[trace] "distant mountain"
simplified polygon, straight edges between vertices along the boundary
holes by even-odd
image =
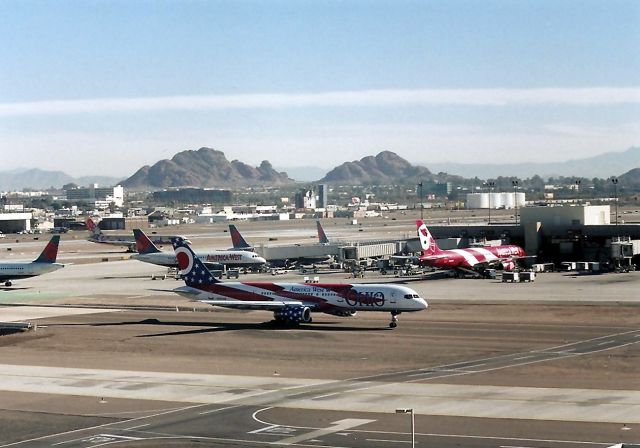
[[[35,189],[61,188],[64,184],[73,183],[83,186],[93,183],[97,183],[102,186],[108,186],[115,185],[121,179],[117,178],[104,176],[84,176],[79,178],[75,178],[61,171],[48,171],[37,169],[32,169],[21,168],[0,172],[0,191],[9,191],[22,190],[26,188]]]
[[[640,185],[640,168],[634,168],[623,174],[617,176],[620,184],[625,185]]]
[[[296,181],[302,181],[307,182],[314,181],[321,178],[325,176],[329,170],[329,169],[312,166],[297,166],[295,167],[275,167],[276,171],[285,172],[289,175],[288,176]]]
[[[166,159],[158,162],[152,166],[145,166],[141,168],[132,176],[120,183],[125,187],[132,188],[163,188],[188,186],[197,187],[209,187],[232,188],[240,186],[269,185],[283,185],[293,182],[286,174],[277,172],[268,161],[264,161],[257,167],[252,167],[242,162],[235,160],[229,162],[223,152],[203,147],[196,151],[191,150],[183,151],[177,154],[170,160]]]
[[[624,152],[609,152],[597,156],[581,159],[575,159],[562,162],[521,163],[511,164],[507,163],[501,164],[475,164],[453,163],[430,163],[429,167],[435,172],[445,172],[459,175],[464,177],[495,178],[499,176],[527,178],[537,174],[544,178],[555,176],[572,177],[570,176],[593,178],[593,177],[604,178],[617,175],[627,171],[631,168],[640,167],[640,147],[631,147]]]
[[[340,165],[327,173],[327,175],[318,182],[337,183],[341,182],[354,185],[373,184],[385,184],[403,182],[403,183],[433,180],[434,177],[428,169],[422,166],[415,166],[410,163],[393,152],[388,151],[384,151],[374,156],[367,156],[358,161],[346,162]]]

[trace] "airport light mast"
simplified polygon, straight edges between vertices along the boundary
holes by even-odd
[[[615,211],[615,219],[616,233],[619,238],[620,234],[619,236],[618,219],[618,198],[617,189],[618,179],[612,176],[611,181],[614,186],[614,191]]]
[[[514,189],[514,196],[515,216],[515,221],[516,227],[518,224],[518,203],[517,196],[518,180],[512,180],[512,184]]]
[[[415,448],[415,423],[414,412],[413,408],[399,408],[394,411],[398,414],[410,413],[411,417],[411,434],[412,438],[411,443],[411,448]]]
[[[492,190],[495,185],[495,182],[491,181],[486,183],[489,188],[489,209],[488,224],[491,225],[491,202]]]
[[[423,219],[423,183],[421,180],[418,184],[419,193],[420,197],[420,217],[422,221]]]

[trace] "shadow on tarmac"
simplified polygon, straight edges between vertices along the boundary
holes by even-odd
[[[254,323],[211,322],[167,321],[161,321],[157,319],[145,319],[141,321],[135,321],[104,323],[68,324],[54,324],[48,326],[91,326],[95,327],[110,326],[144,325],[157,326],[200,327],[195,329],[134,336],[141,338],[207,333],[242,330],[260,330],[277,331],[286,330],[309,331],[364,332],[369,332],[390,331],[391,329],[387,327],[368,328],[348,326],[349,327],[335,327],[340,323],[336,322],[324,322],[321,324],[311,324],[292,326],[283,325],[273,321]]]

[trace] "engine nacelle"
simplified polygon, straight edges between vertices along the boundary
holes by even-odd
[[[326,311],[323,313],[341,317],[351,317],[356,315],[357,311],[341,309],[330,309]]]
[[[300,322],[304,323],[308,323],[312,322],[311,309],[308,307],[297,305],[287,305],[281,309],[274,311],[274,317],[276,321],[288,323],[299,324]]]

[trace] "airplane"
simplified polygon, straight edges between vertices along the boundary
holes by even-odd
[[[38,258],[31,262],[18,262],[0,263],[0,282],[5,282],[6,287],[12,286],[11,280],[18,279],[27,278],[55,271],[66,266],[60,263],[56,263],[58,248],[60,239],[60,235],[54,235],[47,244]]]
[[[422,220],[416,221],[418,235],[422,249],[422,253],[418,258],[419,264],[442,269],[454,269],[475,274],[490,266],[501,264],[504,269],[509,270],[514,269],[518,259],[527,257],[524,249],[516,245],[506,245],[446,250],[440,249],[433,237]]]
[[[346,317],[355,315],[357,311],[382,311],[391,313],[390,328],[396,328],[398,321],[397,316],[403,312],[413,312],[427,309],[427,303],[416,291],[405,286],[393,284],[298,283],[262,282],[221,282],[215,278],[187,244],[183,240],[175,238],[173,244],[180,271],[181,278],[185,281],[185,286],[174,289],[176,293],[202,303],[234,309],[272,310],[276,323],[292,325],[312,322],[311,312],[320,312],[332,315]]]
[[[317,228],[319,243],[323,245],[327,245],[330,243],[329,239],[324,231],[324,230],[319,220],[317,220]]]
[[[96,243],[114,245],[125,246],[129,252],[136,252],[136,241],[132,236],[126,235],[106,235],[89,216],[86,221],[87,227],[91,233],[87,240]],[[150,239],[154,244],[163,245],[171,244],[171,238],[177,236],[154,236]],[[179,237],[184,238],[190,245],[190,241],[182,236]]]
[[[270,266],[275,267],[289,267],[293,265],[309,265],[323,263],[327,262],[331,260],[331,255],[309,255],[291,259],[273,258],[269,258],[265,257]],[[255,246],[250,245],[239,232],[235,225],[231,224],[229,226],[233,250],[255,251]],[[327,245],[329,241],[323,231],[319,221],[317,223],[319,240],[321,245]]]
[[[239,267],[253,269],[259,268],[266,263],[265,259],[252,252],[236,250],[214,250],[210,252],[199,252],[195,255],[201,259],[206,266],[211,269],[235,268]],[[132,259],[167,267],[178,267],[178,263],[174,252],[161,251],[157,247],[147,236],[141,229],[134,229],[133,232],[136,243],[137,254],[131,256]]]

